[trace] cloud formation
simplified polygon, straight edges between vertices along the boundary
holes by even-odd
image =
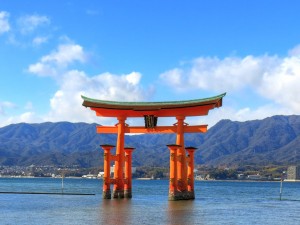
[[[44,118],[41,117],[34,112],[32,111],[26,111],[26,112],[16,115],[11,115],[4,120],[1,120],[0,123],[0,127],[2,127],[11,124],[24,123],[36,123],[45,122]]]
[[[34,38],[33,38],[32,42],[33,46],[40,46],[42,44],[47,43],[48,39],[48,37],[44,36],[38,36]]]
[[[37,29],[38,28],[50,24],[50,19],[46,16],[39,15],[35,14],[36,15],[26,15],[19,18],[17,22],[19,27],[19,29],[22,34],[26,34],[31,33]]]
[[[117,75],[106,73],[90,77],[81,71],[73,70],[64,74],[63,78],[60,82],[60,87],[51,99],[50,104],[51,109],[45,120],[56,121],[66,120],[71,121],[77,121],[96,122],[96,115],[90,110],[82,107],[82,102],[81,95],[89,97],[107,100],[132,101],[142,101],[144,94],[139,83],[140,82],[141,74],[134,72],[123,75]]]
[[[80,45],[67,43],[69,44],[63,44],[59,45],[57,49],[51,53],[47,55],[42,57],[38,62],[29,66],[28,71],[37,75],[42,76],[46,76],[55,77],[59,75],[65,71],[72,63],[76,62],[80,62],[82,63],[86,61],[87,57],[87,56],[84,52],[83,48]]]
[[[0,35],[7,32],[7,43],[19,47],[36,47],[48,42],[52,34],[53,29],[51,29],[51,21],[49,17],[42,15],[35,14],[31,15],[25,15],[18,18],[12,17],[11,24],[9,20],[10,14],[4,11],[0,11]]]
[[[82,107],[82,103],[81,94],[89,97],[107,100],[132,101],[139,101],[143,100],[145,93],[140,84],[141,74],[137,72],[132,72],[128,74],[117,75],[109,73],[104,73],[92,76],[87,75],[85,72],[70,68],[73,64],[86,62],[87,58],[87,55],[82,46],[68,43],[70,44],[65,44],[59,45],[57,49],[49,54],[44,56],[36,63],[29,66],[28,71],[38,76],[49,76],[55,79],[59,87],[50,100],[50,112],[42,118],[46,121],[60,121],[65,120],[75,122],[81,121],[92,122],[96,122],[96,115],[90,110]]]
[[[266,55],[256,57],[251,55],[244,57],[228,57],[223,59],[206,57],[200,57],[181,67],[172,69],[161,74],[160,79],[166,84],[171,86],[179,91],[187,91],[193,89],[208,91],[213,91],[218,93],[223,92],[228,92],[233,96],[238,96],[240,91],[247,90],[266,99],[281,107],[277,112],[281,111],[295,113],[300,113],[300,106],[299,102],[300,96],[300,90],[299,86],[300,82],[300,49],[298,45],[296,48],[292,49],[287,57],[270,56]]]
[[[160,78],[168,84],[175,88],[183,90],[187,90],[191,88],[206,90],[212,90],[217,92],[234,91],[240,90],[246,86],[254,86],[262,80],[263,75],[270,70],[272,70],[279,60],[277,57],[271,57],[265,56],[261,57],[247,56],[243,58],[233,57],[228,57],[223,59],[206,57],[201,57],[190,62],[187,68],[176,68],[168,71],[160,75]]]
[[[10,30],[9,17],[9,13],[4,11],[0,11],[0,36],[3,33],[8,32]]]

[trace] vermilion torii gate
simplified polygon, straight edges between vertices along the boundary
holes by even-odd
[[[83,101],[82,105],[95,111],[97,116],[104,117],[117,117],[118,123],[114,126],[97,126],[97,133],[112,133],[117,134],[116,155],[111,154],[111,150],[116,146],[110,145],[101,145],[104,151],[104,166],[103,189],[103,198],[110,199],[111,195],[110,184],[114,185],[112,194],[113,198],[132,198],[131,173],[131,155],[134,148],[129,148],[124,146],[124,139],[125,133],[176,133],[176,143],[171,145],[167,145],[170,151],[170,173],[169,196],[169,200],[183,200],[195,198],[194,191],[194,152],[196,148],[184,146],[184,133],[192,133],[199,132],[203,133],[207,131],[207,125],[191,126],[184,122],[185,118],[189,116],[200,116],[207,115],[209,110],[222,106],[222,100],[226,93],[220,95],[208,98],[183,101],[155,102],[122,102],[93,99],[82,96]],[[144,117],[145,123],[145,127],[135,126],[129,126],[125,122],[128,117]],[[173,126],[157,126],[157,121],[159,117],[175,117],[177,121]],[[110,165],[111,161],[115,161],[114,174],[114,178],[110,178]]]

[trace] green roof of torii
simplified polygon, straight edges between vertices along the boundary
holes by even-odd
[[[222,106],[222,98],[227,94],[225,93],[219,95],[207,98],[189,100],[177,101],[173,101],[151,102],[129,102],[113,101],[94,99],[83,96],[81,96],[83,100],[84,100],[82,105],[86,107],[99,108],[111,109],[132,110],[154,110],[165,109],[180,108],[197,106],[214,104],[217,108],[218,107]]]

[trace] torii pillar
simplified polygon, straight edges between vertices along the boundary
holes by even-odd
[[[170,173],[169,178],[170,176],[169,185],[169,195],[168,199],[172,201],[175,200],[179,200],[178,191],[178,187],[177,168],[177,157],[178,159],[177,152],[178,148],[181,147],[180,145],[172,144],[168,145],[167,145],[170,151]]]
[[[187,177],[186,158],[186,154],[184,146],[184,121],[185,117],[183,116],[178,116],[176,117],[177,121],[177,127],[176,144],[178,145],[177,158],[177,165],[178,191],[178,197],[182,199],[186,199],[188,198],[187,193]]]
[[[134,149],[135,148],[130,147],[126,147],[124,148],[125,152],[125,176],[124,193],[124,197],[127,198],[132,198],[132,153]]]
[[[113,194],[113,198],[124,198],[124,180],[123,176],[124,160],[125,156],[124,154],[124,150],[125,122],[126,118],[124,117],[118,117],[119,124],[118,122],[117,127],[117,139],[116,156],[114,172],[114,181]]]
[[[188,153],[187,159],[188,163],[187,170],[187,187],[188,195],[189,199],[195,199],[194,186],[194,153],[197,148],[193,147],[187,147],[185,148]]]
[[[106,199],[111,199],[111,193],[110,186],[111,182],[110,175],[110,164],[111,152],[110,154],[111,149],[115,147],[116,146],[104,144],[100,146],[104,149],[104,168],[103,185],[103,198]]]

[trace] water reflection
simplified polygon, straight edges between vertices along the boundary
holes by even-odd
[[[132,224],[132,204],[131,199],[113,199],[109,200],[107,199],[103,199],[102,202],[99,215],[99,224],[114,225]]]
[[[184,225],[193,224],[198,224],[202,220],[200,219],[198,214],[198,220],[196,214],[195,207],[195,203],[193,200],[189,201],[169,201],[168,204],[168,220],[169,224],[175,225],[179,225],[186,224]]]

